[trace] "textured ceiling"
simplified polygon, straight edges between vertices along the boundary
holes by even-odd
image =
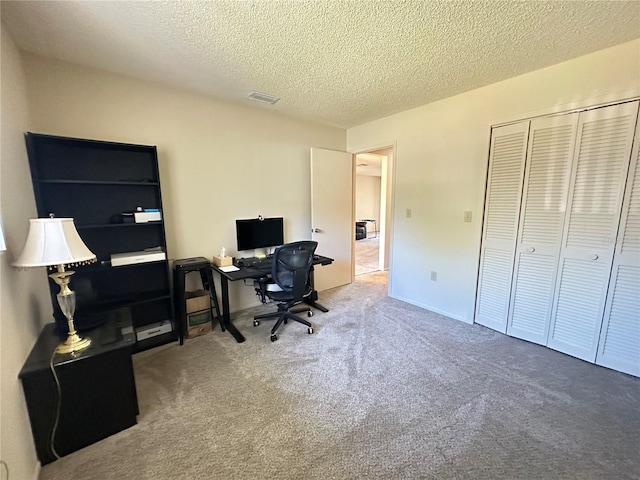
[[[290,115],[337,126],[350,127],[640,37],[640,1],[466,1],[272,0],[232,1],[138,1],[83,1],[1,1],[2,21],[19,48],[45,56],[185,88],[238,103],[276,110]],[[274,106],[256,104],[245,98],[253,90],[282,97]]]

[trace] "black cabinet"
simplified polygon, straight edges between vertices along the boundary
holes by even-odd
[[[77,304],[74,318],[76,329],[81,332],[89,330],[104,321],[104,312],[124,308],[129,310],[134,329],[139,331],[157,323],[169,321],[173,328],[168,332],[137,341],[135,347],[137,351],[177,340],[168,264],[166,257],[166,239],[163,219],[136,224],[132,214],[138,208],[163,212],[156,147],[26,133],[26,141],[37,208],[39,217],[55,216],[73,218],[79,234],[89,248],[97,257],[97,263],[73,268],[76,272],[71,281],[71,288],[76,292]],[[110,255],[156,249],[165,253],[165,260],[112,267]],[[61,331],[66,331],[67,323],[55,299],[59,286],[49,280],[55,322]]]
[[[136,424],[138,405],[131,354],[135,340],[128,309],[112,310],[105,314],[105,321],[98,327],[86,333],[92,339],[89,347],[73,354],[54,354],[56,347],[64,337],[58,333],[53,322],[45,326],[24,365],[19,375],[22,382],[38,458],[43,465],[55,461],[56,455],[63,456],[107,437]]]

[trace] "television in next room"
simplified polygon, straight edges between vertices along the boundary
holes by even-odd
[[[243,251],[278,246],[284,244],[284,238],[283,217],[274,217],[272,218],[236,219],[237,251]]]

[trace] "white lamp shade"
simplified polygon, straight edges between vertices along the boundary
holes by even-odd
[[[88,263],[96,260],[96,256],[88,248],[79,236],[72,218],[41,218],[30,220],[30,228],[24,249],[14,265],[22,268]]]

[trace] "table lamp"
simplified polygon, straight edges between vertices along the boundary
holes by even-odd
[[[13,266],[21,268],[44,267],[57,267],[57,272],[49,275],[60,287],[60,291],[57,295],[57,301],[68,322],[68,338],[55,349],[57,353],[72,353],[83,349],[89,346],[92,341],[88,338],[80,338],[75,330],[73,316],[75,311],[76,301],[75,293],[69,288],[70,276],[75,272],[65,269],[65,267],[91,263],[96,261],[96,257],[83,242],[76,229],[72,218],[40,218],[30,220],[30,228],[24,249]]]

